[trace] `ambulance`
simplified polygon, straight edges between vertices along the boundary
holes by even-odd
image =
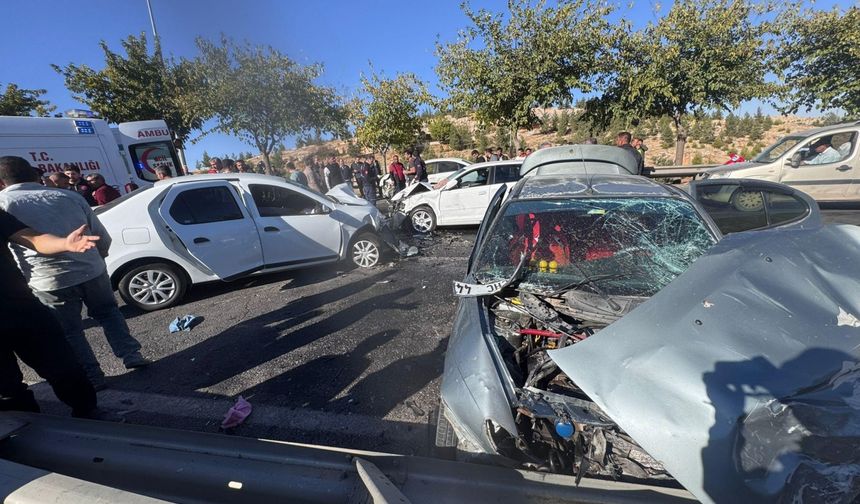
[[[0,116],[0,156],[19,156],[44,173],[63,172],[72,166],[78,167],[83,178],[92,173],[103,174],[106,183],[125,193],[137,188],[152,185],[156,180],[155,167],[166,166],[174,176],[182,174],[181,167],[169,128],[163,120],[152,120],[121,123],[113,127],[104,120],[95,117],[87,111],[68,111],[65,117],[52,118]]]

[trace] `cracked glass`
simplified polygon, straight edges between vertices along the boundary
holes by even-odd
[[[510,204],[496,223],[479,256],[475,271],[476,279],[482,283],[506,280],[519,275],[519,290],[544,295],[570,289],[598,290],[607,295],[630,296],[651,296],[673,280],[716,243],[716,238],[690,203],[681,199],[666,197],[606,197],[517,201]]]

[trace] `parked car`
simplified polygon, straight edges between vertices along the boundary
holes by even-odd
[[[379,233],[385,225],[383,217],[376,208],[356,196],[346,184],[341,184],[325,195],[277,177],[252,174],[218,174],[173,178],[155,183],[152,187],[139,189],[97,209],[96,213],[114,240],[106,261],[109,275],[125,302],[145,310],[162,309],[178,303],[190,285],[219,280],[227,281],[246,276],[348,260],[360,267],[371,267],[377,264],[382,253]]]
[[[395,212],[402,218],[407,218],[415,231],[424,233],[432,231],[438,226],[461,225],[476,225],[480,223],[494,193],[503,185],[512,186],[520,177],[519,170],[522,160],[498,161],[474,164],[448,175],[448,179],[443,186],[436,188],[427,183],[414,184],[391,197]]]
[[[427,169],[428,181],[432,184],[434,184],[445,178],[452,173],[471,164],[469,161],[459,158],[433,158],[435,159],[426,160],[425,163]]]
[[[779,182],[806,192],[818,201],[860,201],[860,153],[858,147],[858,138],[860,134],[860,121],[792,133],[780,139],[749,162],[737,163],[705,170],[699,178],[751,178]]]
[[[693,182],[687,191],[634,175],[637,161],[619,149],[607,147],[568,146],[538,151],[523,164],[524,177],[506,196],[507,186],[498,189],[480,226],[464,280],[454,284],[454,292],[460,298],[445,358],[436,446],[468,455],[514,462],[541,471],[635,479],[670,479],[664,459],[652,457],[594,401],[605,397],[593,397],[561,369],[553,351],[579,345],[648,301],[724,240],[724,233],[757,229],[798,229],[822,225],[817,205],[808,195],[778,183],[752,180],[707,180]],[[708,199],[724,187],[762,199],[762,211],[751,211]],[[761,260],[760,256],[735,256],[735,262]],[[611,377],[626,371],[620,366],[604,370]],[[645,424],[641,429],[671,429],[670,425]],[[690,295],[691,302],[701,305],[702,297]],[[662,318],[639,323],[660,325]],[[610,391],[612,383],[600,382]],[[636,338],[636,330],[626,336]]]

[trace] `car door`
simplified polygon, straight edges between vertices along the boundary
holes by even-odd
[[[252,183],[248,187],[254,206],[254,219],[259,230],[265,268],[274,268],[299,266],[304,264],[338,259],[341,247],[342,234],[339,222],[332,217],[332,208],[319,200],[296,189],[284,185]]]
[[[812,137],[793,152],[791,158],[787,160],[783,169],[780,182],[803,191],[820,201],[835,201],[849,199],[858,199],[858,194],[853,193],[860,190],[857,179],[860,175],[860,164],[857,145],[858,131],[829,133]],[[838,156],[832,162],[818,163],[815,159],[821,155],[815,152],[814,145],[820,141],[827,141]]]
[[[779,183],[748,179],[708,179],[690,182],[690,194],[708,214],[723,234],[791,225],[820,225],[820,216],[818,206],[810,196],[800,191]]]
[[[263,260],[260,238],[251,214],[239,198],[236,188],[227,181],[207,181],[175,184],[167,191],[158,211],[168,229],[179,241],[189,254],[223,280],[230,280],[261,269]]]
[[[456,185],[447,189],[442,189],[440,195],[438,223],[446,225],[469,224],[476,224],[480,222],[485,213],[492,194],[489,187],[491,167],[487,166],[479,168],[467,170],[455,178]]]

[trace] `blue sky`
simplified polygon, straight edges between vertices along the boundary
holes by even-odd
[[[197,35],[216,40],[222,32],[236,40],[247,40],[253,44],[268,44],[304,63],[319,62],[324,64],[325,72],[321,82],[348,93],[356,89],[361,72],[368,70],[368,61],[390,76],[398,72],[412,72],[436,88],[434,47],[438,36],[443,41],[453,40],[467,21],[460,9],[460,0],[363,0],[312,0],[303,2],[282,0],[151,0],[164,50],[175,56],[193,57],[197,54],[194,42]],[[5,41],[0,46],[0,86],[12,81],[22,87],[48,89],[46,97],[62,111],[81,107],[65,88],[61,77],[49,65],[86,64],[99,69],[105,64],[98,43],[104,39],[113,50],[119,49],[119,41],[130,34],[151,33],[145,0],[91,0],[74,2],[66,0],[5,0],[0,3],[0,18],[5,20]],[[237,139],[212,133],[186,149],[191,167],[206,149],[211,155],[254,150]],[[645,0],[625,5],[625,16],[638,26],[654,19],[653,8],[658,2]],[[506,0],[472,0],[471,6],[503,10]],[[819,10],[849,4],[835,0],[825,0],[814,3]]]

